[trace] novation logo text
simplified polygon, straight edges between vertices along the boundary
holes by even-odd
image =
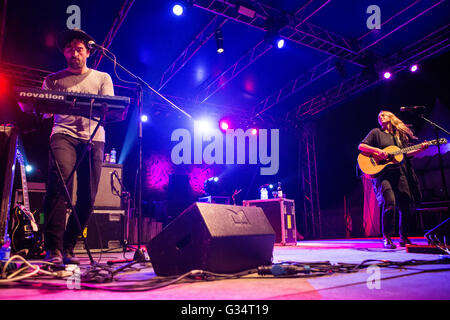
[[[65,99],[64,95],[60,95],[51,93],[33,92],[30,92],[23,91],[19,92],[19,97],[34,98],[39,99],[43,99],[60,100],[64,101]]]

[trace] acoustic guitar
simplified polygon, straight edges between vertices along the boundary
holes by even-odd
[[[370,154],[363,152],[358,155],[357,161],[361,171],[367,175],[373,176],[381,172],[385,167],[393,164],[397,164],[402,162],[404,158],[404,154],[412,151],[419,150],[423,144],[430,145],[438,145],[438,141],[440,145],[447,143],[447,139],[442,138],[438,140],[427,141],[423,143],[411,146],[404,148],[400,148],[394,145],[384,148],[383,151],[387,152],[389,156],[387,159],[380,159]]]

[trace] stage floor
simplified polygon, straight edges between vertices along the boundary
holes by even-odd
[[[450,299],[450,263],[433,264],[427,263],[448,256],[442,250],[442,254],[410,253],[404,248],[384,249],[379,238],[371,239],[351,239],[308,241],[299,241],[296,246],[275,246],[273,263],[293,261],[303,264],[328,261],[333,265],[342,264],[359,264],[366,260],[367,267],[355,272],[344,273],[334,272],[327,275],[301,274],[296,278],[288,277],[260,276],[254,273],[240,278],[230,279],[209,280],[189,278],[155,289],[156,277],[150,264],[136,264],[116,274],[111,283],[81,282],[76,277],[57,279],[43,276],[28,278],[23,282],[0,286],[0,300],[7,300],[446,300]],[[125,258],[122,252],[110,253],[93,253],[93,259],[103,265],[108,261]],[[397,266],[374,266],[379,263],[388,261],[400,263],[413,260],[427,262],[426,264]],[[80,268],[82,272],[90,268],[88,254],[78,254],[82,261]],[[412,238],[414,244],[426,244],[425,238]],[[128,252],[124,255],[131,260],[133,252]],[[114,264],[114,268],[119,268],[123,264]],[[398,238],[394,238],[394,242],[398,244]]]

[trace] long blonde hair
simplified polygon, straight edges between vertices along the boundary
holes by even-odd
[[[408,143],[410,139],[418,139],[410,128],[410,125],[405,124],[404,122],[397,117],[391,112],[382,110],[379,114],[383,113],[388,116],[389,119],[392,126],[394,135],[400,140],[402,144],[406,144]]]

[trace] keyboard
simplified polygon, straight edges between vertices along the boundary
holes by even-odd
[[[91,94],[49,90],[45,90],[38,88],[15,87],[15,97],[22,111],[28,113],[47,114],[56,114],[75,115],[90,118],[100,118],[104,117],[106,122],[115,122],[125,120],[130,102],[130,98],[121,96],[107,96]]]

